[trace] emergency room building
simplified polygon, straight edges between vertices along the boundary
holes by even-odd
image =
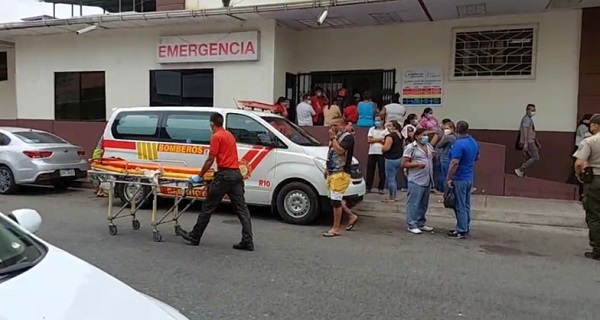
[[[113,109],[119,107],[177,105],[200,105],[234,107],[234,99],[272,102],[281,95],[297,102],[299,96],[318,85],[332,92],[343,85],[352,93],[371,90],[379,103],[389,102],[394,92],[400,92],[409,112],[420,115],[424,107],[432,107],[437,119],[468,120],[475,138],[482,142],[484,161],[478,166],[479,191],[494,194],[574,198],[574,188],[566,184],[571,168],[575,126],[580,115],[597,112],[600,99],[600,10],[600,1],[520,0],[401,0],[286,1],[280,4],[265,0],[244,0],[225,8],[220,0],[155,0],[149,1],[105,0],[105,7],[111,14],[0,24],[0,124],[38,128],[53,132],[91,151]],[[522,155],[513,148],[521,118],[528,102],[538,105],[535,123],[542,146],[541,161],[528,175],[534,179],[520,179],[510,174],[519,164]],[[361,146],[357,152],[366,153],[366,132],[357,132]],[[310,128],[317,137],[324,136],[325,128]],[[328,15],[320,26],[316,18],[326,10]],[[63,3],[87,1],[56,0]],[[356,154],[359,160],[367,155]]]

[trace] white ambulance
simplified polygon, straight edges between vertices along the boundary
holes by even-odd
[[[238,109],[203,107],[140,107],[115,109],[107,125],[101,142],[104,153],[103,157],[115,157],[130,161],[151,161],[171,166],[176,165],[201,168],[207,157],[211,132],[208,121],[212,113],[221,113],[224,118],[224,127],[234,135],[238,144],[241,172],[246,175],[245,186],[246,202],[250,205],[270,207],[272,212],[278,213],[284,221],[294,224],[311,224],[322,212],[330,210],[324,174],[327,153],[328,149],[306,131],[288,120],[272,113]],[[354,158],[352,164],[352,182],[344,197],[350,206],[362,201],[366,189],[358,161]],[[128,201],[135,190],[135,186],[120,184],[115,189],[116,195],[123,201]],[[161,194],[165,196],[173,195],[176,190],[169,188],[161,188]],[[205,193],[198,189],[192,196],[203,198]],[[139,195],[141,201],[146,195]]]

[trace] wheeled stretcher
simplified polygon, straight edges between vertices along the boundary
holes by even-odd
[[[151,213],[151,223],[153,230],[153,240],[157,242],[162,241],[162,236],[157,228],[160,224],[174,223],[175,235],[179,236],[181,229],[178,220],[194,203],[199,198],[192,195],[190,191],[200,188],[208,189],[214,175],[212,171],[205,174],[201,185],[192,185],[189,181],[190,177],[197,174],[200,170],[199,168],[190,168],[184,163],[179,162],[181,166],[166,166],[158,162],[142,161],[131,162],[121,159],[111,158],[91,160],[91,168],[88,172],[89,179],[97,181],[103,189],[107,189],[108,197],[107,219],[109,220],[109,235],[117,235],[118,229],[114,222],[118,218],[132,217],[132,230],[139,230],[141,226],[136,214],[148,200],[152,198]],[[157,206],[157,200],[163,188],[170,188],[175,191],[173,195],[174,203],[167,211],[160,215]],[[130,188],[129,199],[115,211],[113,205],[115,194],[115,187],[119,184],[125,184],[125,188]],[[186,199],[191,199],[183,209],[179,209],[181,202]],[[144,193],[145,188],[149,188],[150,192]]]

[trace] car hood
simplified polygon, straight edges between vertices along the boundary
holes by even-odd
[[[327,159],[327,155],[328,153],[329,147],[325,146],[307,146],[303,147],[305,153],[310,156],[315,158],[319,158],[325,160]],[[357,164],[359,163],[355,156],[353,159],[352,164]]]
[[[26,272],[0,283],[0,320],[104,320],[108,319],[115,320],[137,319],[152,320],[171,320],[176,319],[150,299],[108,274],[60,249],[49,245],[49,250],[45,257],[35,266]]]

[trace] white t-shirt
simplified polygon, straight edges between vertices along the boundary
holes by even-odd
[[[312,117],[316,114],[312,106],[309,104],[303,101],[298,104],[296,108],[297,117],[298,125],[301,126],[311,126],[313,125],[313,121]]]
[[[403,105],[396,103],[391,103],[384,106],[385,109],[386,121],[390,121],[394,120],[399,122],[401,125],[403,121],[406,113],[406,109]]]
[[[378,129],[374,127],[371,127],[368,132],[368,137],[377,139],[381,139],[385,138],[385,136],[389,134],[388,130],[386,128]],[[369,146],[368,154],[371,155],[379,155],[383,154],[383,143],[370,143]]]

